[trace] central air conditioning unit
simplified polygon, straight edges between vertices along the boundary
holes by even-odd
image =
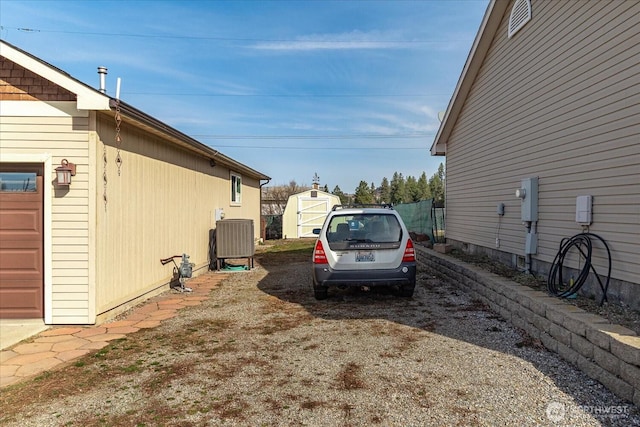
[[[255,251],[254,232],[253,219],[224,219],[216,222],[216,246],[217,268],[220,269],[222,262],[226,259],[248,258],[249,262],[249,268],[253,268],[253,259]]]

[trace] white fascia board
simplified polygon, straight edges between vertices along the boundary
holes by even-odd
[[[486,10],[480,27],[477,33],[457,84],[435,138],[430,150],[432,156],[442,155],[446,155],[446,144],[461,111],[464,103],[487,52],[491,45],[494,36],[500,24],[504,12],[510,3],[509,1],[503,1],[491,0]]]
[[[30,102],[11,100],[0,100],[1,121],[3,116],[10,117],[10,116],[17,117],[89,117],[89,111],[85,110],[79,110],[75,101],[28,101]]]
[[[39,60],[26,54],[15,48],[0,41],[0,55],[21,66],[77,95],[77,108],[80,110],[110,110],[109,103],[109,97],[91,88],[66,74]]]

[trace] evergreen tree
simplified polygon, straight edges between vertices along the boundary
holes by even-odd
[[[321,190],[327,193],[329,192],[328,186],[326,183],[325,185],[322,189],[321,187]]]
[[[406,196],[405,182],[404,178],[402,174],[395,171],[390,185],[390,200],[392,204],[396,204],[406,202],[408,199],[407,194]]]
[[[373,182],[371,182],[370,187],[370,192],[372,196],[373,200],[373,203],[380,203],[379,200],[378,192]]]
[[[334,188],[334,191],[333,189],[332,194],[338,196],[340,200],[341,204],[348,204],[349,199],[347,195],[344,193],[342,191],[338,185],[337,184]]]
[[[355,195],[354,202],[357,204],[370,204],[374,203],[373,196],[371,192],[368,184],[364,181],[360,181],[359,187],[355,190]]]
[[[435,201],[444,203],[445,200],[444,189],[445,174],[444,165],[441,163],[438,168],[437,173],[432,176],[429,181],[429,185],[431,192],[431,194]]]
[[[418,187],[416,179],[412,176],[407,176],[405,183],[405,190],[408,198],[406,202],[415,202],[419,201]]]
[[[418,188],[419,199],[417,200],[427,200],[431,198],[431,192],[425,172],[423,172],[417,182]]]
[[[391,202],[390,193],[390,187],[388,179],[384,177],[381,184],[379,194],[379,203],[389,203]]]

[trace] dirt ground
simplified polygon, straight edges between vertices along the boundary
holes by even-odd
[[[449,425],[472,426],[525,425],[640,425],[637,408],[621,400],[488,310],[482,303],[420,271],[414,298],[397,298],[389,290],[331,292],[328,301],[315,301],[310,282],[310,248],[309,244],[277,246],[258,256],[254,271],[232,273],[201,306],[187,308],[157,328],[136,332],[70,364],[0,391],[0,426],[372,426]]]
[[[608,320],[612,323],[620,325],[628,328],[640,335],[640,313],[632,308],[606,301],[600,302],[601,294],[597,300],[583,295],[579,293],[570,298],[558,299],[564,303],[576,306],[584,310],[598,315]],[[483,255],[474,255],[466,254],[458,250],[453,250],[450,255],[469,264],[473,264],[483,269],[508,278],[513,281],[540,291],[547,292],[546,278],[537,277],[517,270],[504,265]]]

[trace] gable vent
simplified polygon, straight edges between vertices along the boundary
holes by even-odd
[[[516,0],[511,11],[509,20],[508,35],[509,39],[531,19],[531,7],[530,0]]]

